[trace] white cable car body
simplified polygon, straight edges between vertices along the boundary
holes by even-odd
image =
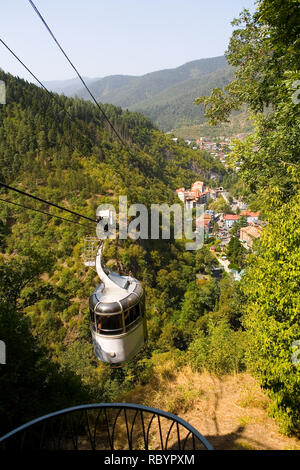
[[[132,277],[128,276],[121,276],[116,273],[103,268],[101,261],[103,244],[98,249],[96,257],[96,270],[102,282],[94,291],[90,297],[89,302],[92,338],[96,357],[101,361],[112,364],[119,364],[131,360],[144,345],[147,340],[147,331],[145,315],[145,310],[144,291],[139,281]]]

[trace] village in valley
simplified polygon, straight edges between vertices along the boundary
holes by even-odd
[[[204,229],[204,242],[209,246],[210,252],[214,254],[222,267],[228,273],[236,280],[240,280],[243,273],[243,262],[246,255],[249,251],[253,250],[255,240],[260,237],[261,231],[265,222],[259,219],[260,213],[249,210],[247,204],[242,201],[242,198],[236,199],[227,191],[222,187],[211,188],[201,181],[197,181],[192,184],[191,189],[180,188],[176,190],[177,195],[184,205],[185,209],[193,209],[198,204],[204,204],[204,212],[202,216],[196,220],[196,230]]]
[[[185,146],[186,145],[194,150],[204,150],[210,153],[213,157],[221,162],[226,169],[228,167],[227,158],[233,147],[232,148],[231,138],[242,140],[249,134],[245,133],[238,133],[240,134],[235,134],[229,137],[227,136],[220,136],[212,140],[211,138],[203,136],[196,139],[184,139]],[[235,162],[235,170],[238,171],[240,167],[240,162]],[[177,137],[172,137],[173,142],[178,142],[182,140]]]

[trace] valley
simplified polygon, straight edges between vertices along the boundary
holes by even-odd
[[[129,402],[158,408],[185,418],[219,450],[299,450],[300,396],[299,282],[300,278],[299,238],[300,215],[299,168],[299,8],[294,1],[260,0],[254,14],[245,9],[232,24],[233,30],[225,56],[209,57],[141,75],[111,75],[93,79],[81,76],[49,29],[51,35],[80,78],[46,82],[44,88],[0,68],[0,436],[37,417],[81,404]],[[36,77],[1,38],[1,44],[36,81]],[[122,199],[126,216],[126,237],[120,215],[112,217]],[[100,238],[103,250],[93,262]],[[159,444],[155,433],[150,438],[153,449]],[[136,444],[145,445],[145,428],[140,414],[144,439]],[[92,241],[87,263],[87,240]],[[48,26],[31,0],[30,5]],[[165,12],[165,22],[174,10]],[[100,226],[105,234],[99,238]]]

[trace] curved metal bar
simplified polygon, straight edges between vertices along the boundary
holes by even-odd
[[[113,440],[111,435],[110,434],[109,424],[107,415],[107,411],[105,407],[104,410],[105,416],[107,431],[109,441],[110,449],[113,450]]]
[[[130,438],[131,442],[133,441],[132,436],[133,438],[133,430],[136,418],[138,414],[138,411],[140,410],[136,410],[132,423],[130,433]]]
[[[114,289],[116,286],[114,282],[110,279],[103,268],[102,263],[102,261],[103,243],[100,243],[100,244],[97,251],[96,260],[96,270],[99,277],[105,285],[105,286],[110,287]],[[127,291],[123,289],[126,294]],[[122,289],[121,286],[120,289]]]
[[[93,432],[94,440],[94,444],[96,448],[96,435],[98,422],[101,414],[102,410],[103,409],[99,408],[96,419],[94,425],[94,434]],[[105,410],[104,410],[105,412],[107,411]]]
[[[142,426],[144,423],[143,412],[151,413],[152,417],[148,426],[147,432],[145,435],[145,428],[143,425],[144,441],[148,449],[149,432],[155,416],[167,418],[169,420],[173,421],[173,423],[170,427],[165,445],[167,445],[172,427],[176,423],[180,424],[192,434],[193,438],[197,438],[204,446],[208,450],[213,450],[213,448],[209,442],[192,426],[181,418],[173,414],[157,409],[137,404],[121,403],[96,403],[94,404],[89,404],[72,407],[44,415],[25,424],[11,431],[0,438],[0,444],[12,437],[17,435],[18,433],[25,432],[32,426],[39,423],[50,420],[51,418],[58,417],[63,418],[68,414],[78,411],[82,414],[85,410],[94,409],[118,409],[117,415],[114,421],[111,444],[113,450],[115,427],[118,419],[122,410],[126,409],[140,410],[141,414],[141,418]],[[77,449],[77,439],[75,439],[75,446]],[[22,439],[23,440],[25,436],[23,434]],[[108,429],[109,427],[108,421],[107,423]],[[61,423],[64,422],[62,418]]]
[[[167,449],[167,446],[170,434],[173,427],[175,423],[175,421],[172,421],[172,422],[169,429],[166,440],[165,449]]]
[[[88,432],[88,436],[90,441],[90,443],[92,450],[95,450],[95,442],[92,438],[92,436],[90,426],[88,412],[85,408],[85,414],[86,424]]]
[[[120,415],[123,408],[121,407],[120,407],[114,422],[112,430],[112,450],[114,450],[114,435],[116,423]]]
[[[71,413],[70,419],[70,423],[71,437],[73,444],[74,449],[77,450],[78,446],[78,436],[76,430],[76,426],[74,422],[74,417]]]
[[[191,431],[189,431],[186,436],[183,443],[183,450],[185,450],[185,446],[187,442],[187,440],[191,433]],[[195,449],[195,443],[193,440],[193,449]]]
[[[138,410],[136,411],[140,411],[141,425],[142,423],[143,434],[145,449],[146,450],[148,450],[148,442],[146,438],[145,429],[145,425],[144,421],[143,412],[142,410]]]
[[[162,450],[163,448],[163,439],[161,426],[160,417],[161,416],[157,415],[158,420],[159,430],[161,444]]]
[[[147,432],[146,436],[147,440],[147,445],[149,442],[149,433],[152,423],[152,422],[154,419],[156,415],[154,412],[153,414],[147,428]]]
[[[127,415],[126,412],[126,408],[123,409],[124,413],[125,420],[126,426],[127,438],[129,449],[130,450],[132,450],[132,442],[130,438],[128,423]]]
[[[177,435],[177,439],[179,450],[181,450],[180,435],[179,425],[177,421],[176,420]]]

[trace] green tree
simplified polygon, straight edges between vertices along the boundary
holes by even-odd
[[[246,274],[242,281],[241,287],[246,299],[243,323],[248,332],[249,340],[248,361],[249,367],[259,376],[263,388],[269,391],[273,400],[272,410],[279,419],[282,425],[282,429],[289,432],[298,428],[300,417],[300,365],[292,362],[293,343],[299,339],[300,273],[299,246],[300,230],[300,196],[297,201],[293,200],[272,215],[272,219],[262,234],[260,246],[257,254],[251,256]],[[287,210],[295,215],[286,218]]]
[[[241,243],[237,237],[233,236],[234,237],[231,237],[230,241],[226,248],[226,255],[230,262],[229,268],[234,269],[239,271],[243,268],[245,259],[247,252],[247,250],[243,247]]]
[[[218,375],[220,374],[235,373],[245,369],[245,358],[246,342],[245,335],[241,330],[237,331],[233,331],[230,327],[228,320],[223,318],[216,321],[211,319],[208,323],[208,331],[206,335],[201,329],[195,333],[194,338],[188,349],[188,357],[193,369],[200,371],[207,370]]]
[[[230,206],[225,200],[223,197],[219,197],[214,201],[209,204],[209,209],[213,210],[218,213],[219,212],[228,213],[232,213],[231,207]]]
[[[212,124],[228,119],[231,111],[247,104],[255,131],[243,141],[236,141],[231,157],[235,161],[241,162],[239,174],[252,198],[266,215],[267,226],[263,231],[259,251],[250,257],[242,287],[244,295],[244,324],[249,334],[250,342],[249,364],[273,399],[273,413],[281,421],[283,429],[290,432],[299,428],[300,423],[299,406],[300,393],[299,366],[292,363],[292,345],[299,335],[299,221],[299,183],[300,179],[299,138],[300,112],[298,83],[300,78],[299,66],[300,20],[299,3],[292,0],[261,0],[253,17],[246,11],[242,12],[239,19],[233,22],[235,27],[226,56],[230,64],[235,67],[235,79],[224,90],[214,89],[210,97],[202,97],[197,100],[204,104],[207,116]]]
[[[248,225],[246,216],[241,216],[239,220],[238,220],[234,223],[232,228],[230,231],[230,233],[234,236],[239,238],[240,234],[240,230],[242,227],[246,227]]]
[[[31,419],[48,412],[74,404],[88,397],[88,390],[83,388],[79,377],[67,370],[61,373],[55,364],[51,362],[46,349],[41,346],[37,338],[32,334],[30,320],[25,315],[21,308],[22,300],[22,289],[38,274],[37,263],[27,261],[27,263],[2,264],[0,272],[0,337],[6,344],[7,359],[6,364],[1,366],[0,383],[0,409],[1,419],[0,430],[1,434],[7,432]]]
[[[195,321],[209,311],[213,310],[218,297],[219,291],[218,285],[215,280],[203,280],[203,282],[193,282],[189,285],[184,297],[180,314],[180,318],[179,322],[182,326],[186,324],[191,321]]]

